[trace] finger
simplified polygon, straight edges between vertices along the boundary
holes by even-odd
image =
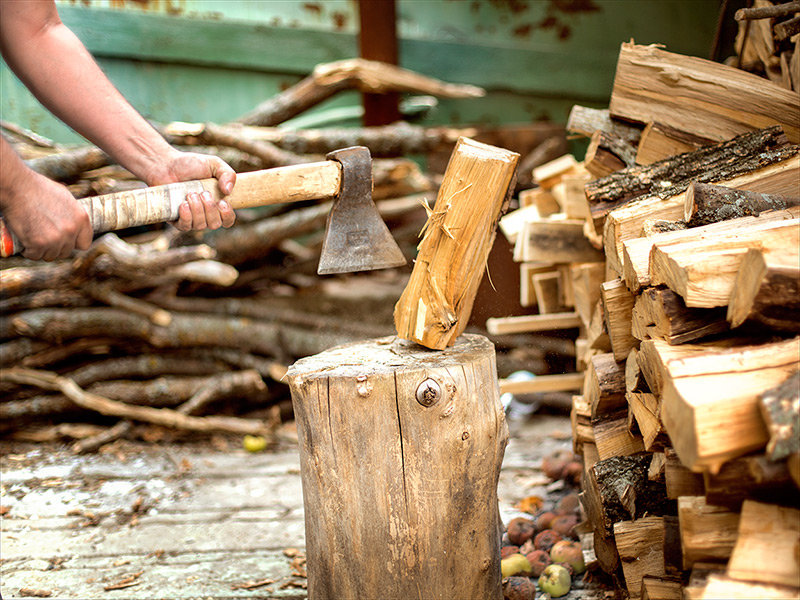
[[[208,191],[204,191],[201,195],[204,211],[204,215],[208,229],[217,229],[221,227],[222,222],[219,210],[217,204],[213,199]]]
[[[225,195],[230,194],[235,184],[236,178],[236,173],[230,166],[221,159],[217,157],[211,157],[211,166],[212,174],[217,180],[220,191]]]
[[[85,250],[89,248],[93,239],[93,232],[87,216],[85,223],[80,228],[76,237],[75,247],[81,250]]]
[[[42,260],[44,253],[43,249],[36,247],[31,248],[25,247],[22,253],[23,257],[33,260]]]
[[[235,214],[230,204],[227,200],[223,199],[219,201],[218,205],[223,227],[228,228],[234,224],[235,220]]]
[[[196,193],[191,193],[187,195],[187,201],[191,210],[191,218],[190,229],[196,229],[194,230],[205,229],[207,226],[203,202],[201,199],[200,194]]]
[[[192,224],[192,214],[188,199],[179,205],[179,218],[175,225],[176,228],[181,231],[187,231],[191,230]]]

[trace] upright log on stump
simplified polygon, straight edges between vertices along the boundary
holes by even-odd
[[[497,498],[497,483],[508,434],[498,393],[494,347],[487,339],[476,335],[463,335],[449,349],[436,353],[404,340],[385,338],[346,345],[300,360],[288,370],[299,437],[306,526],[307,567],[310,599],[342,600],[351,598],[414,599],[501,599],[499,559],[501,527]]]

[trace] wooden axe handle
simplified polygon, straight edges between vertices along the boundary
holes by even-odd
[[[79,199],[89,215],[93,230],[97,233],[168,221],[178,220],[178,209],[188,193],[208,191],[216,201],[222,197],[216,179],[210,178],[151,187]],[[333,198],[339,193],[341,182],[341,164],[335,161],[317,162],[276,168],[238,174],[234,190],[225,198],[234,209],[308,200],[324,200]],[[22,250],[18,240],[0,218],[0,257],[7,257]]]

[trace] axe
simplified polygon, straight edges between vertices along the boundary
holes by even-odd
[[[351,147],[329,153],[324,161],[262,170],[238,174],[234,190],[225,198],[234,209],[308,200],[334,200],[327,221],[318,269],[320,275],[387,268],[405,265],[406,260],[381,218],[372,198],[372,159],[366,147]],[[216,201],[221,197],[216,179],[209,178],[78,199],[88,213],[94,232],[106,232],[130,227],[177,220],[179,207],[188,193],[208,191]],[[5,257],[22,251],[18,241],[0,218],[0,256]]]

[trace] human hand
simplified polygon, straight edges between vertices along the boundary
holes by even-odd
[[[17,237],[24,248],[22,255],[28,259],[51,261],[61,258],[67,258],[74,249],[86,250],[92,242],[93,234],[88,214],[83,207],[64,186],[27,168],[3,186],[2,203],[3,216],[8,227]]]
[[[213,156],[196,153],[182,152],[175,150],[160,167],[160,172],[144,179],[150,186],[213,177],[217,179],[220,191],[225,195],[231,192],[235,183],[236,172],[220,158]],[[181,231],[204,229],[215,229],[232,226],[235,220],[235,214],[229,203],[223,198],[216,203],[208,192],[199,193],[194,192],[187,194],[186,199],[179,208],[179,219],[174,225]]]

